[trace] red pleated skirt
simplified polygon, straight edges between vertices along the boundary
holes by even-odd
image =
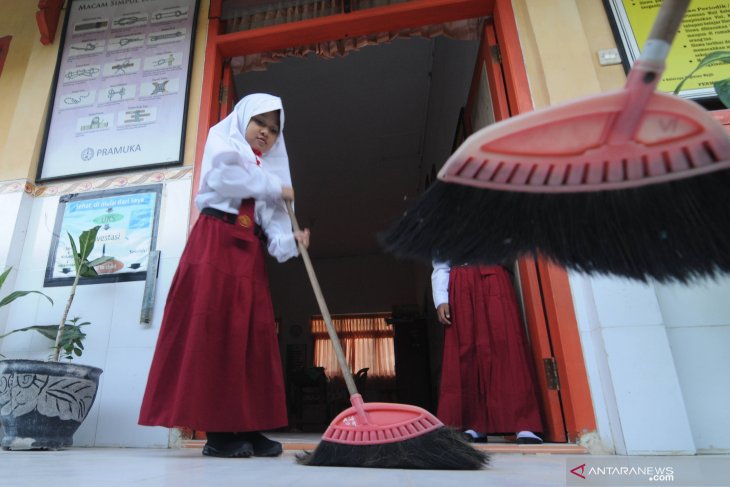
[[[143,425],[173,427],[188,427],[196,430],[238,432],[276,429],[287,424],[285,393],[275,322],[265,266],[263,247],[252,231],[243,232],[242,227],[202,214],[193,228],[172,282],[141,408],[139,423]]]
[[[506,270],[499,266],[460,266],[451,268],[449,280],[449,299],[452,325],[445,327],[444,349],[438,411],[437,415],[445,424],[462,429],[471,429],[485,433],[511,433],[525,430],[542,432],[542,425],[532,358],[529,349],[525,330],[521,322],[513,286]]]

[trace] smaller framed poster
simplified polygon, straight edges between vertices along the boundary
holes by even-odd
[[[666,61],[666,69],[657,88],[661,92],[672,93],[683,78],[691,73],[700,61],[710,52],[730,50],[730,30],[727,26],[730,18],[730,6],[727,0],[693,0],[689,6],[676,35]],[[621,54],[624,67],[627,71],[640,56],[662,2],[658,0],[603,0]],[[709,103],[718,101],[713,83],[730,77],[730,64],[715,64],[698,71],[684,84],[679,96]]]
[[[49,287],[70,285],[74,280],[75,272],[69,236],[73,237],[78,246],[79,235],[84,231],[100,225],[93,251],[88,260],[111,255],[114,259],[96,267],[97,277],[80,279],[79,284],[102,283],[145,280],[150,250],[155,250],[162,185],[148,185],[134,188],[65,195],[60,198],[46,272],[44,286]]]

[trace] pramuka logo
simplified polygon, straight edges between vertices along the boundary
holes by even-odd
[[[141,144],[130,144],[128,145],[108,147],[94,149],[90,147],[85,148],[80,155],[82,160],[86,161],[90,160],[94,157],[106,157],[116,155],[132,153],[141,151]]]

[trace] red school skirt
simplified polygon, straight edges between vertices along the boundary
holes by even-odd
[[[206,215],[201,215],[193,228],[172,282],[140,412],[139,424],[153,426],[186,427],[201,431],[236,432],[269,430],[287,425],[285,391],[273,310],[265,266],[263,246],[254,234],[251,219],[247,228]]]
[[[543,430],[534,368],[525,330],[521,320],[513,286],[507,271],[500,266],[461,266],[451,268],[449,279],[449,299],[452,325],[445,327],[441,383],[437,416],[446,424],[460,429],[471,429],[484,433],[511,433],[526,430],[539,432]]]

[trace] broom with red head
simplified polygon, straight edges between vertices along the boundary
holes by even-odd
[[[459,470],[477,470],[487,465],[489,458],[487,454],[474,448],[463,440],[458,432],[445,426],[439,419],[424,409],[413,405],[385,403],[365,403],[357,390],[338,338],[306,248],[300,243],[299,248],[349,392],[352,406],[341,412],[332,422],[325,432],[322,439],[314,451],[305,453],[298,457],[298,463],[313,466],[337,466],[383,468]],[[295,232],[300,230],[290,202],[286,204]]]
[[[387,250],[399,256],[460,264],[464,263],[509,264],[524,256],[543,256],[564,267],[590,274],[610,274],[641,280],[653,279],[663,282],[683,282],[730,272],[730,134],[699,105],[672,95],[654,92],[664,69],[664,61],[690,0],[664,0],[640,57],[630,71],[625,88],[516,116],[489,126],[471,135],[443,166],[439,179],[380,240]]]

